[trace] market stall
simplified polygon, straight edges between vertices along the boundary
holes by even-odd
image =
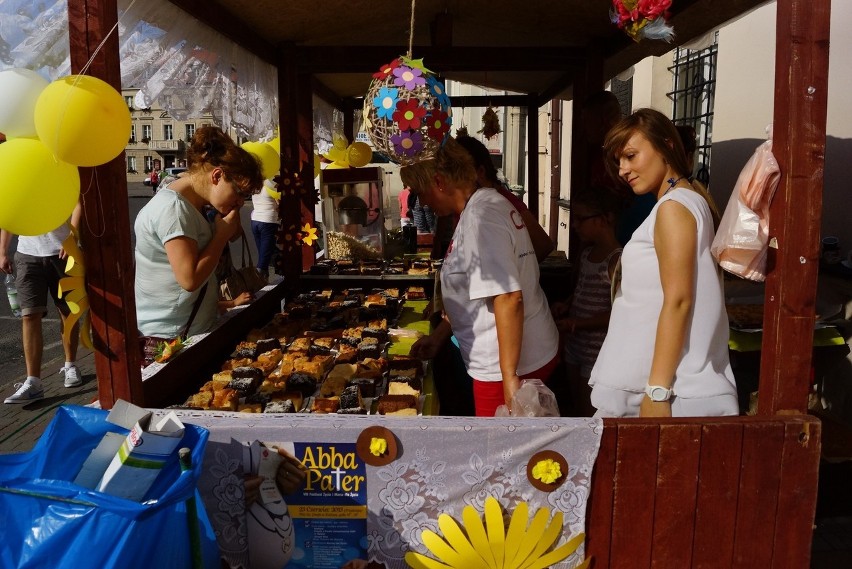
[[[825,125],[829,1],[779,0],[775,116],[775,140],[782,175],[781,190],[773,203],[773,234],[780,246],[771,252],[767,285],[759,417],[704,420],[604,420],[601,443],[591,479],[585,554],[594,558],[596,567],[707,566],[803,567],[808,564],[820,444],[820,422],[804,414],[808,389],[821,196],[812,189],[821,183]],[[315,90],[349,96],[364,93],[364,84],[351,77],[403,52],[399,47],[363,47],[355,38],[344,46],[329,39],[349,28],[362,39],[368,29],[374,32],[370,42],[404,43],[401,37],[382,35],[381,30],[408,30],[391,8],[380,4],[361,27],[353,25],[363,7],[335,3],[334,17],[324,14],[288,37],[278,33],[286,25],[271,18],[272,2],[221,1],[217,10],[193,1],[173,2],[278,67],[282,155],[285,176],[300,172],[300,148],[311,148],[311,93]],[[531,107],[571,89],[575,102],[602,84],[604,78],[647,55],[669,49],[669,45],[637,45],[580,16],[592,12],[591,3],[567,2],[557,18],[551,4],[519,7],[508,0],[474,8],[522,31],[527,45],[504,45],[497,54],[490,46],[494,34],[467,36],[470,46],[453,46],[452,20],[436,17],[432,47],[421,50],[433,66],[464,79],[493,59],[491,80],[530,94]],[[106,408],[119,398],[148,403],[148,388],[139,376],[133,298],[126,285],[132,266],[122,190],[86,202],[87,232],[82,236],[89,255],[89,293],[98,351],[99,397]],[[69,0],[72,69],[80,71],[103,39],[107,41],[88,71],[118,87],[118,56],[110,30],[117,20],[115,1]],[[673,21],[688,39],[761,3],[756,1],[705,2],[696,0],[676,4]],[[82,168],[84,182],[95,178],[115,189],[127,188],[120,159],[94,169]],[[559,34],[570,37],[564,23],[577,21],[576,36],[585,42],[542,53],[557,32],[545,33],[544,20],[556,23]],[[301,225],[299,202],[314,199],[311,191],[283,200],[284,227]],[[285,441],[306,441],[304,433],[316,425],[301,419],[268,436]],[[298,290],[298,274],[288,273],[281,294],[287,296]],[[535,446],[563,445],[561,439],[536,436]],[[517,69],[540,74],[534,82],[519,82]],[[470,434],[464,445],[474,447],[486,440]],[[533,149],[538,136],[531,125],[530,144]],[[531,185],[537,185],[537,172],[530,172]]]

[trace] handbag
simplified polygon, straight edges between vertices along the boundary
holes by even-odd
[[[139,335],[139,346],[142,363],[142,367],[146,367],[155,361],[158,354],[158,349],[162,344],[172,342],[175,338],[170,338],[151,336],[143,336]],[[178,337],[185,339],[203,300],[207,289],[208,284],[206,282],[202,287],[198,296],[194,303],[188,320]]]
[[[244,292],[255,293],[267,284],[266,280],[257,269],[254,264],[248,244],[244,234],[241,239],[242,245],[241,265],[239,269],[231,265],[228,269],[225,276],[221,281],[219,285],[219,297],[224,300],[233,300]],[[248,265],[246,262],[246,257],[248,257]]]

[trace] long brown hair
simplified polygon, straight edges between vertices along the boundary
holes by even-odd
[[[619,176],[619,159],[630,138],[637,133],[641,134],[664,159],[677,177],[686,177],[691,174],[682,140],[675,126],[670,119],[658,111],[648,108],[642,108],[623,119],[608,132],[603,146],[605,166],[609,175],[623,185],[627,183]],[[694,185],[693,189],[707,201],[714,219],[714,225],[718,226],[720,216],[713,199],[705,189]]]
[[[235,184],[242,193],[256,193],[263,187],[263,178],[258,160],[250,153],[236,145],[230,137],[217,127],[208,126],[197,129],[191,141],[187,154],[188,169],[190,173],[217,167],[222,169],[225,179]]]

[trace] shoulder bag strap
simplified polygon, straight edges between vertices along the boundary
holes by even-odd
[[[243,269],[247,266],[245,261],[246,255],[248,258],[249,266],[254,266],[253,257],[252,259],[251,251],[244,233],[243,232],[242,239],[242,260],[241,264]]]
[[[183,338],[186,338],[192,323],[196,315],[205,296],[208,286],[209,282],[204,284],[200,291],[200,293],[193,305],[192,310],[187,323],[182,332],[180,336]]]

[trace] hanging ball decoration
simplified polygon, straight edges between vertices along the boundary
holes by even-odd
[[[79,198],[80,188],[79,170],[76,166],[57,160],[50,149],[38,139],[17,138],[0,145],[0,171],[8,182],[0,185],[0,227],[14,234],[31,236],[50,232],[64,223],[70,216]]]
[[[26,68],[15,68],[0,71],[0,131],[9,139],[20,137],[36,138],[37,134],[34,121],[34,113],[36,102],[42,91],[48,86],[49,82],[37,73]]]
[[[374,75],[364,102],[364,127],[377,151],[383,153],[392,161],[401,165],[409,165],[424,160],[433,158],[446,139],[452,122],[450,102],[443,85],[437,80],[432,72],[424,67],[422,60],[400,57],[385,65]]]
[[[273,178],[277,174],[280,169],[280,150],[276,151],[274,147],[268,143],[256,142],[245,142],[240,147],[256,157],[260,164],[263,177],[267,179]]]
[[[357,141],[348,146],[347,155],[349,166],[357,168],[363,167],[370,163],[372,159],[372,148],[367,144],[361,141]]]
[[[54,81],[42,91],[36,103],[34,116],[36,130],[41,141],[62,161],[78,166],[90,167],[104,164],[114,159],[124,151],[131,134],[131,116],[129,108],[122,95],[107,83],[94,77],[83,75],[73,75]]]

